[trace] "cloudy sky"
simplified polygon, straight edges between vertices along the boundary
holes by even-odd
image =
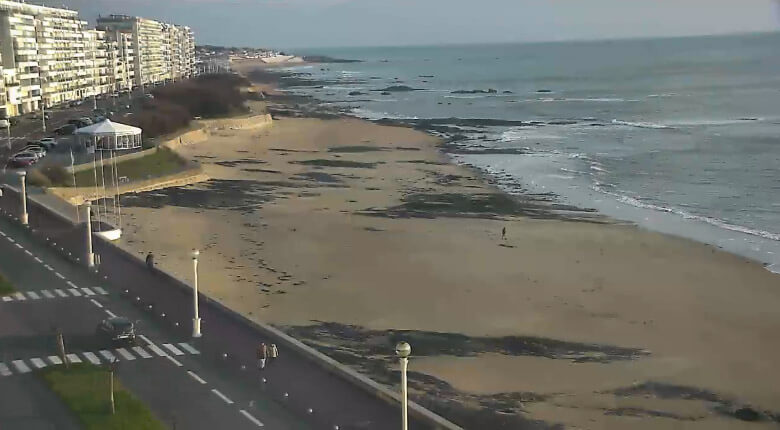
[[[763,31],[780,31],[780,0],[30,0],[52,6],[65,5],[82,11],[82,15],[93,23],[98,14],[121,13],[150,17],[189,25],[195,29],[198,43],[286,48],[369,45],[421,45],[452,43],[504,42],[687,35]]]

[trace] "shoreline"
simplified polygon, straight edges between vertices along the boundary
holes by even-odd
[[[513,202],[471,168],[449,163],[436,138],[406,127],[390,127],[334,115],[327,118],[278,118],[270,128],[258,131],[225,130],[204,142],[181,148],[183,156],[202,162],[212,180],[202,184],[134,195],[122,210],[132,222],[123,246],[140,254],[153,248],[160,265],[188,280],[189,259],[176,250],[201,248],[204,270],[203,292],[251,318],[276,325],[332,357],[390,386],[398,379],[391,356],[394,339],[411,339],[414,357],[410,378],[414,400],[460,423],[509,423],[549,428],[555,423],[573,426],[623,426],[641,421],[641,428],[656,428],[686,420],[708,428],[729,428],[735,418],[719,410],[749,405],[768,417],[778,397],[765,382],[777,373],[772,364],[742,352],[760,349],[770,356],[780,350],[773,333],[779,319],[773,310],[780,302],[777,277],[740,257],[692,241],[647,231],[633,225],[530,218],[523,214],[528,208]],[[501,375],[525,375],[532,367],[534,375],[565,375],[570,384],[556,385],[543,378],[505,378]],[[658,403],[645,395],[667,389],[675,394]],[[694,400],[687,394],[696,388],[717,394]],[[628,388],[644,382],[663,385],[643,385],[626,395]],[[508,227],[508,240],[501,240],[501,227]],[[631,416],[607,411],[634,411]]]
[[[653,232],[679,237],[714,247],[747,259],[761,265],[772,274],[780,274],[780,261],[772,257],[780,254],[780,244],[775,239],[773,234],[707,216],[682,213],[667,207],[649,207],[644,204],[635,204],[624,201],[624,196],[587,191],[585,195],[564,194],[558,186],[558,193],[540,192],[551,197],[550,201],[562,204],[576,211],[594,212],[604,219],[616,223],[628,223]],[[478,129],[467,128],[491,125],[518,126],[534,126],[537,121],[499,120],[480,118],[435,118],[431,119],[389,118],[367,119],[354,114],[349,107],[320,106],[320,111],[315,108],[301,109],[299,115],[324,118],[337,117],[349,117],[381,125],[407,127],[422,131],[441,139],[441,151],[449,157],[450,162],[468,167],[485,178],[486,182],[497,187],[501,192],[513,195],[537,195],[527,188],[523,180],[500,172],[490,172],[485,168],[457,158],[472,155],[495,154],[523,154],[528,148],[495,149],[480,145],[460,145],[468,133],[474,134]],[[337,84],[326,79],[309,79],[306,72],[291,72],[280,73],[273,68],[260,66],[253,69],[258,73],[254,76],[280,85],[285,78],[285,88],[288,82],[306,87],[319,88],[324,85]],[[312,95],[292,95],[282,90],[293,101],[317,105],[319,101]],[[276,113],[284,115],[291,115],[290,109],[284,109]],[[357,98],[346,102],[358,102],[363,101]]]

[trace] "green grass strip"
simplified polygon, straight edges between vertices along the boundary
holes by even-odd
[[[14,287],[4,276],[0,275],[0,296],[3,296],[11,294],[17,292],[17,291]]]
[[[40,370],[39,374],[48,385],[64,402],[77,417],[86,430],[162,430],[167,429],[143,403],[122,387],[115,375],[114,382],[116,413],[112,415],[110,409],[109,386],[109,373],[107,369],[89,364],[71,364],[67,370],[64,365],[50,367]]]

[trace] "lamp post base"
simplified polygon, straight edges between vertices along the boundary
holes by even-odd
[[[27,213],[23,213],[20,218],[20,220],[23,225],[27,225],[29,224],[28,219],[28,215]]]
[[[192,337],[195,338],[199,338],[202,336],[201,329],[201,319],[199,318],[194,318],[193,321],[193,333]]]

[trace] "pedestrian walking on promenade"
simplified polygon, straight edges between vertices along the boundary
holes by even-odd
[[[278,358],[278,349],[276,345],[277,344],[271,344],[270,349],[270,357],[272,361],[275,361],[276,358]]]
[[[502,230],[502,240],[506,240],[506,227],[503,227]]]
[[[149,252],[146,257],[146,264],[149,270],[155,269],[154,268],[154,256],[152,252]]]
[[[266,360],[268,356],[268,349],[265,343],[261,343],[258,349],[257,354],[257,358],[258,360],[257,365],[259,370],[263,370],[264,369],[266,364]]]

